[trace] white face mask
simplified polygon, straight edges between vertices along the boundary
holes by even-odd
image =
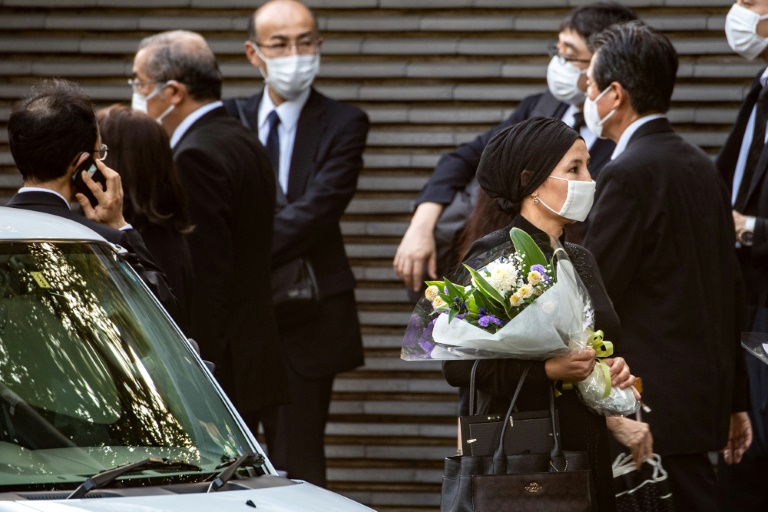
[[[170,81],[158,86],[156,86],[152,93],[146,96],[138,92],[134,92],[132,96],[132,109],[146,113],[148,113],[147,108],[147,104],[148,100],[158,95],[162,89],[164,89],[170,82]],[[174,105],[170,105],[156,120],[159,124],[162,124],[162,120],[175,108]]]
[[[575,221],[584,221],[587,217],[593,204],[596,185],[595,180],[588,181],[569,180],[552,176],[548,176],[550,178],[568,182],[568,189],[566,198],[561,210],[557,212],[549,206],[539,197],[534,198],[552,212],[564,218]]]
[[[768,40],[760,36],[756,33],[758,23],[763,20],[768,19],[768,15],[760,15],[738,4],[734,4],[726,17],[725,30],[727,40],[732,50],[748,60],[752,60],[761,55],[768,45]]]
[[[549,63],[547,73],[547,82],[549,90],[554,97],[558,100],[573,105],[580,105],[584,100],[587,94],[579,89],[578,84],[580,77],[588,71],[586,69],[582,70],[556,54]]]
[[[263,56],[256,46],[254,46],[261,59],[265,62],[267,69],[266,75],[259,67],[265,82],[281,97],[289,101],[297,97],[305,90],[310,87],[319,69],[319,53],[308,55],[293,55],[270,59]]]
[[[584,120],[589,130],[599,138],[605,138],[602,133],[603,129],[603,124],[616,113],[616,109],[611,110],[605,117],[601,119],[598,112],[597,103],[610,89],[610,86],[603,91],[593,100],[587,97],[584,102],[583,110]]]

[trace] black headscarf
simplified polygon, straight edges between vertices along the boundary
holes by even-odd
[[[498,132],[489,142],[482,153],[477,172],[477,181],[491,198],[495,199],[500,209],[511,215],[519,213],[523,199],[534,192],[547,178],[576,140],[580,138],[577,132],[558,119],[539,117],[534,117]],[[523,170],[531,171],[530,180],[525,184],[520,180]]]

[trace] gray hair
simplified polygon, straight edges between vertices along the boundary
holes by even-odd
[[[142,39],[139,45],[139,50],[148,49],[145,72],[150,79],[159,83],[163,83],[173,80],[185,84],[191,97],[197,100],[217,100],[221,98],[222,78],[215,56],[205,40],[201,35],[190,31],[177,30],[164,32]]]

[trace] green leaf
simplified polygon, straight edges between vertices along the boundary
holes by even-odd
[[[444,285],[444,282],[442,281],[425,281],[425,284],[428,286],[437,286],[441,288],[441,290]]]
[[[527,275],[530,271],[530,267],[537,264],[544,265],[548,263],[544,254],[535,242],[530,235],[518,228],[513,228],[510,232],[510,237],[515,247],[516,252],[522,257],[523,272]]]
[[[447,279],[444,280],[445,286],[448,290],[449,295],[453,297],[457,297],[464,298],[465,294],[463,287],[459,288],[459,287],[455,285]]]
[[[455,317],[458,313],[458,311],[457,310],[451,309],[449,313],[449,318],[448,322],[450,323]]]
[[[505,301],[503,297],[480,273],[465,264],[464,266],[468,269],[472,276],[478,289],[481,291],[484,296],[496,302],[503,307],[505,307]]]

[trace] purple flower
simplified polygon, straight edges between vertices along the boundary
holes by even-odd
[[[480,309],[479,307],[478,313],[479,317],[485,316],[487,313],[487,312],[486,308],[481,307]]]
[[[487,328],[490,324],[498,325],[502,325],[501,321],[493,315],[486,315],[478,319],[478,324],[482,327]]]
[[[539,272],[542,276],[545,282],[549,282],[551,278],[550,277],[547,273],[547,272],[546,268],[542,265],[538,264],[530,266],[530,270],[533,271]]]

